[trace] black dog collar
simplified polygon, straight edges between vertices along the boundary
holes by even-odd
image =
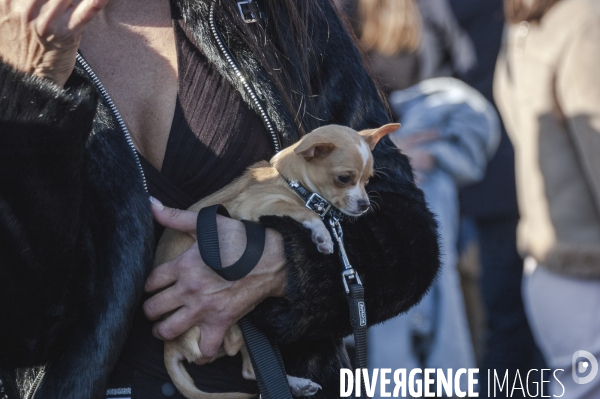
[[[291,181],[282,175],[281,175],[291,189],[305,202],[305,206],[319,215],[323,220],[327,217],[331,217],[337,220],[343,219],[344,214],[339,209],[335,207],[327,200],[317,193],[313,193],[306,188],[298,181]]]

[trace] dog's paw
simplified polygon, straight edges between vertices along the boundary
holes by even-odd
[[[304,226],[312,231],[312,241],[316,244],[319,251],[324,254],[332,254],[334,251],[334,245],[329,232],[323,223],[320,219],[315,219],[313,220],[305,221],[303,224]]]
[[[327,235],[320,235],[313,233],[312,238],[313,242],[317,244],[317,248],[321,253],[326,254],[332,254],[334,251],[334,247],[333,242],[327,231],[326,232]]]
[[[312,396],[316,394],[322,387],[318,384],[308,379],[300,378],[299,377],[287,376],[289,386],[291,390],[293,395],[297,397],[306,396]]]

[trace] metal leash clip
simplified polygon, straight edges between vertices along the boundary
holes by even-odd
[[[342,263],[345,270],[342,273],[342,278],[345,290],[348,295],[350,292],[350,286],[355,284],[362,286],[362,283],[358,274],[349,262],[343,240],[343,231],[338,218],[330,217],[326,220],[329,224],[332,235],[338,244],[339,252]]]
[[[358,274],[350,263],[346,252],[343,240],[343,231],[339,219],[343,217],[343,213],[323,197],[317,193],[309,191],[298,181],[294,180],[292,181],[283,177],[293,191],[305,202],[305,206],[316,213],[323,221],[330,231],[332,236],[338,244],[339,254],[344,270],[342,273],[343,282],[346,294],[350,294],[350,287],[356,285],[362,287],[362,283]]]

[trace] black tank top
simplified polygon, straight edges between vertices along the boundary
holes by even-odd
[[[273,145],[260,117],[244,102],[241,96],[224,77],[220,75],[191,41],[185,32],[181,18],[174,14],[174,27],[177,46],[179,85],[176,107],[161,172],[140,155],[140,159],[147,181],[150,194],[167,206],[185,209],[206,196],[219,190],[241,174],[250,165],[260,160],[269,160],[274,154]],[[163,354],[163,342],[153,337],[151,333],[153,323],[147,320],[139,308],[116,372],[134,369],[164,381],[170,380],[164,365]],[[186,365],[198,388],[211,392],[239,392],[258,393],[256,382],[242,379],[241,355],[233,357],[225,357],[206,365]],[[156,223],[155,227],[157,242],[164,229]]]

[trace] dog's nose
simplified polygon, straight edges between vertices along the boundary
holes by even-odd
[[[369,208],[370,204],[370,202],[369,200],[361,199],[357,201],[357,205],[359,209],[361,212],[365,211]]]

